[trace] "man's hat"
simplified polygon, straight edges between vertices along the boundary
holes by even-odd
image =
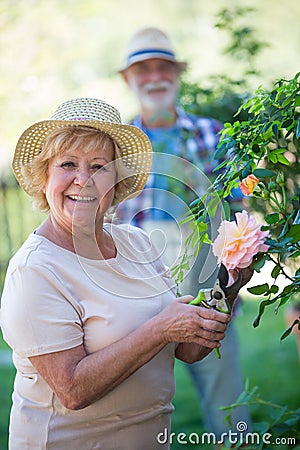
[[[187,62],[178,61],[170,40],[166,34],[157,28],[152,27],[140,30],[133,35],[128,44],[124,66],[124,67],[118,71],[121,73],[134,64],[146,60],[155,58],[167,60],[173,62],[179,67],[181,71],[185,69],[187,65]]]

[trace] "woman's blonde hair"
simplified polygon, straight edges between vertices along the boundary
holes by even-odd
[[[122,190],[130,188],[134,180],[128,168],[124,166],[120,149],[114,140],[106,133],[96,129],[85,126],[70,127],[60,128],[51,132],[44,141],[42,150],[38,156],[32,160],[30,164],[22,167],[22,174],[26,182],[27,191],[33,200],[34,207],[38,210],[44,212],[49,212],[49,205],[43,190],[47,181],[49,164],[52,159],[58,155],[62,154],[71,148],[74,150],[81,149],[87,152],[100,148],[104,151],[112,147],[114,150],[114,155],[116,174],[115,199]]]

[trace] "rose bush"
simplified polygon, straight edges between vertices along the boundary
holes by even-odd
[[[292,80],[279,80],[270,91],[259,88],[253,97],[243,104],[237,114],[242,111],[247,113],[248,119],[231,123],[225,123],[215,157],[225,159],[216,169],[219,173],[214,182],[205,194],[190,204],[190,212],[183,222],[190,222],[192,232],[187,241],[185,251],[180,264],[173,268],[178,284],[183,280],[184,272],[189,269],[190,262],[198,253],[204,242],[210,242],[209,227],[215,217],[221,201],[224,219],[230,220],[230,209],[227,200],[234,188],[240,187],[246,196],[245,208],[250,209],[258,215],[265,224],[261,228],[261,232],[267,232],[268,236],[265,243],[269,249],[260,252],[255,256],[252,265],[258,273],[267,261],[273,265],[271,274],[272,282],[247,288],[252,294],[263,297],[254,326],[257,326],[266,307],[277,302],[277,308],[285,305],[294,297],[300,294],[300,214],[299,209],[300,193],[300,72]],[[296,324],[300,330],[300,320],[296,319],[291,326],[282,337],[286,337]],[[279,275],[283,275],[288,283],[282,288],[277,282]]]

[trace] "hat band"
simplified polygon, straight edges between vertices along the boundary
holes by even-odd
[[[171,51],[164,50],[155,48],[150,48],[146,50],[145,49],[143,50],[131,53],[128,57],[128,61],[131,58],[142,55],[143,54],[155,53],[160,54],[171,57],[175,59],[175,54]]]
[[[171,51],[154,48],[148,48],[150,49],[134,52],[129,55],[127,59],[127,67],[134,63],[135,61],[139,61],[145,59],[147,59],[147,55],[150,59],[156,56],[161,58],[163,57],[167,59],[176,61],[176,59],[175,54]]]

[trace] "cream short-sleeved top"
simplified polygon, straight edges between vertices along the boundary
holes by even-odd
[[[106,224],[104,229],[112,235],[117,249],[117,257],[107,260],[93,260],[79,256],[56,245],[47,239],[33,233],[11,260],[8,269],[1,304],[1,325],[4,338],[13,350],[13,359],[17,370],[14,388],[10,427],[10,450],[70,449],[75,450],[101,449],[106,450],[135,450],[159,448],[169,448],[157,443],[156,435],[169,426],[169,417],[174,408],[171,403],[174,393],[174,377],[173,373],[175,345],[168,345],[157,355],[102,399],[79,411],[72,411],[65,408],[31,364],[28,358],[32,356],[70,349],[83,343],[88,354],[92,353],[122,338],[159,312],[175,298],[172,282],[157,252],[146,234],[141,230],[132,226]],[[110,370],[99,366],[99,377],[102,370]]]

